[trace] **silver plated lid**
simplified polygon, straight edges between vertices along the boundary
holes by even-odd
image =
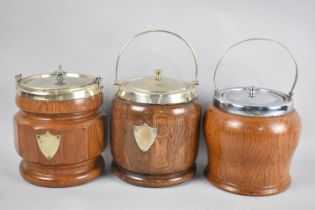
[[[155,104],[173,104],[189,102],[190,101],[197,97],[196,89],[194,84],[161,76],[159,75],[161,70],[155,70],[156,75],[147,77],[138,78],[122,81],[121,85],[119,85],[118,90],[116,95],[121,98],[126,100],[140,103]]]
[[[214,105],[222,110],[227,112],[241,115],[252,116],[277,116],[282,115],[289,112],[293,110],[293,101],[289,95],[284,93],[268,89],[263,88],[249,87],[240,87],[238,88],[232,88],[221,90],[214,96]]]
[[[116,64],[116,75],[115,84],[118,88],[116,95],[120,98],[130,101],[141,103],[152,104],[172,104],[185,103],[190,101],[197,97],[196,89],[196,85],[198,84],[197,78],[198,72],[198,66],[196,60],[195,52],[189,43],[180,36],[172,32],[163,30],[150,30],[138,34],[133,37],[125,43],[123,47],[118,56]],[[154,70],[155,76],[150,76],[125,80],[122,81],[118,80],[118,71],[120,58],[123,53],[128,45],[136,38],[144,34],[151,33],[154,32],[161,32],[173,35],[182,40],[189,48],[193,56],[195,64],[195,79],[191,82],[187,82],[162,76],[162,70],[158,69]]]
[[[87,98],[95,95],[102,91],[101,78],[83,74],[63,72],[60,65],[59,70],[51,73],[47,73],[28,76],[23,78],[21,74],[16,76],[16,94],[23,97],[36,100],[43,100],[60,101]]]
[[[215,92],[214,97],[214,105],[220,109],[226,112],[241,115],[248,116],[267,117],[278,116],[286,114],[293,110],[293,101],[292,97],[294,88],[296,84],[298,75],[298,67],[296,61],[293,56],[291,52],[282,44],[276,41],[270,39],[262,38],[255,38],[251,39],[248,39],[237,43],[231,46],[223,55],[220,59],[216,67],[214,75]],[[293,60],[295,64],[295,77],[294,82],[289,93],[288,94],[281,92],[269,89],[258,87],[250,86],[252,87],[241,87],[231,88],[220,90],[217,88],[216,81],[216,74],[221,63],[226,54],[230,51],[229,50],[245,42],[252,41],[258,41],[256,40],[269,41],[278,44],[286,50]]]

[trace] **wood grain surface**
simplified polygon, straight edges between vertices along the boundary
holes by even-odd
[[[104,117],[99,109],[103,100],[102,92],[96,96],[91,98],[65,101],[35,101],[17,96],[17,104],[21,109],[14,117],[14,131],[16,152],[23,158],[20,167],[20,172],[25,179],[34,184],[50,187],[65,187],[84,183],[94,178],[102,173],[104,167],[104,163],[101,154],[105,147],[104,134]],[[40,150],[35,136],[46,133],[47,131],[53,135],[60,135],[60,144],[58,150],[52,159],[47,159]]]
[[[194,165],[198,149],[198,144],[200,117],[200,106],[198,102],[192,101],[188,103],[168,105],[142,104],[128,101],[115,97],[112,103],[111,116],[111,148],[114,164],[113,171],[119,178],[132,184],[149,187],[158,187],[169,186],[180,183],[187,180],[193,176],[195,172]],[[145,123],[151,127],[157,128],[157,135],[155,141],[148,151],[144,152],[140,149],[136,142],[134,134],[134,126],[139,126]]]
[[[210,182],[222,189],[234,193],[248,195],[268,195],[278,193],[284,191],[290,184],[290,179],[289,170],[292,157],[299,140],[301,126],[300,119],[296,111],[287,114],[282,116],[272,117],[251,117],[232,114],[224,112],[214,107],[210,107],[206,112],[204,118],[204,130],[208,151],[208,165],[205,171],[205,175]]]
[[[64,114],[72,114],[80,116],[83,112],[94,111],[100,107],[103,102],[103,94],[102,92],[94,96],[87,98],[72,100],[59,101],[39,100],[35,100],[19,96],[16,96],[16,103],[18,107],[22,110],[26,112],[30,112],[36,114],[55,114],[59,115]]]

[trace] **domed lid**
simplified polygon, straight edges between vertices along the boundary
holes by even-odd
[[[297,64],[292,54],[285,46],[278,42],[269,39],[261,38],[254,38],[239,42],[230,47],[223,55],[219,61],[216,67],[214,77],[215,90],[214,99],[214,105],[223,111],[235,114],[247,116],[258,116],[265,117],[278,116],[283,115],[292,111],[293,109],[293,101],[292,97],[294,88],[296,84],[298,75],[298,69]],[[269,89],[256,87],[253,86],[249,87],[243,87],[231,88],[220,90],[217,88],[215,80],[216,80],[216,74],[220,64],[226,54],[234,47],[242,43],[249,41],[253,41],[255,40],[270,41],[277,44],[281,46],[286,50],[293,60],[295,64],[295,71],[296,73],[294,82],[289,94]]]
[[[161,30],[148,30],[150,31],[145,31],[136,35],[125,43],[118,56],[116,64],[116,76],[115,85],[118,85],[118,89],[116,95],[121,98],[126,100],[140,103],[153,104],[172,104],[185,103],[190,101],[197,97],[196,88],[197,82],[198,67],[194,50],[187,41],[177,34],[169,31]],[[136,38],[141,35],[153,32],[161,32],[169,34],[175,36],[183,41],[189,48],[193,56],[195,64],[195,79],[191,82],[187,82],[162,76],[162,71],[158,69],[155,72],[155,76],[152,76],[137,78],[121,81],[118,80],[118,70],[120,58],[127,46]]]
[[[20,96],[36,100],[52,100],[56,101],[71,100],[76,99],[87,98],[95,95],[102,91],[102,85],[100,84],[101,78],[83,74],[63,72],[60,65],[59,70],[51,73],[47,73],[28,76],[23,78],[21,74],[16,76],[16,94]]]
[[[117,96],[123,99],[140,103],[157,104],[172,104],[189,102],[190,101],[197,97],[195,84],[173,79],[161,76],[161,70],[155,70],[155,76],[153,76],[138,78],[122,81],[119,87],[117,92]]]
[[[276,116],[284,114],[289,112],[293,110],[293,101],[291,97],[287,94],[280,92],[268,89],[251,87],[241,87],[237,88],[231,88],[219,91],[214,97],[214,105],[223,110],[231,113],[249,116]]]

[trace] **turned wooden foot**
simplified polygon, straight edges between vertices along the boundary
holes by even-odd
[[[112,165],[112,170],[114,174],[122,180],[131,184],[139,186],[148,187],[164,187],[176,185],[184,182],[190,179],[194,176],[196,172],[196,168],[195,165],[187,170],[181,172],[163,175],[151,175],[139,174],[123,169],[113,162]]]
[[[98,157],[94,159],[81,162],[76,164],[60,165],[44,165],[22,160],[20,164],[20,172],[24,179],[33,184],[41,186],[50,187],[66,187],[70,186],[79,185],[87,182],[94,179],[98,176],[101,175],[104,169],[104,161],[102,156],[98,156]]]
[[[289,187],[291,183],[291,179],[290,176],[288,177],[282,182],[277,185],[267,186],[248,186],[225,182],[211,175],[206,169],[204,173],[205,176],[210,183],[223,190],[229,192],[242,195],[261,196],[271,195],[279,193],[284,191]]]

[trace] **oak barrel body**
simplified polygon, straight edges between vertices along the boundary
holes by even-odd
[[[128,101],[117,97],[112,101],[111,118],[111,150],[113,157],[113,170],[116,175],[123,180],[132,184],[149,187],[160,187],[169,186],[181,183],[191,178],[195,173],[195,163],[198,147],[198,142],[200,118],[200,105],[194,100],[187,103],[167,105],[148,104],[144,104]],[[152,142],[148,144],[150,147],[142,148],[150,139],[150,135],[155,135]],[[156,132],[153,134],[149,131]]]
[[[299,140],[301,125],[298,113],[294,110],[287,114],[274,117],[261,117],[243,116],[224,112],[215,107],[211,107],[206,112],[204,118],[204,131],[208,152],[208,165],[205,171],[205,175],[208,180],[215,185],[224,190],[239,194],[250,195],[268,195],[278,193],[285,190],[290,184],[290,177],[289,173],[291,160],[294,152]]]
[[[104,166],[104,162],[101,153],[105,147],[104,138],[104,117],[100,111],[103,100],[102,91],[94,96],[86,98],[60,101],[38,100],[31,99],[16,95],[16,103],[20,110],[14,117],[15,146],[18,153],[23,159],[20,165],[20,173],[26,180],[34,184],[49,187],[63,187],[76,185],[85,183],[95,178],[102,173]]]

